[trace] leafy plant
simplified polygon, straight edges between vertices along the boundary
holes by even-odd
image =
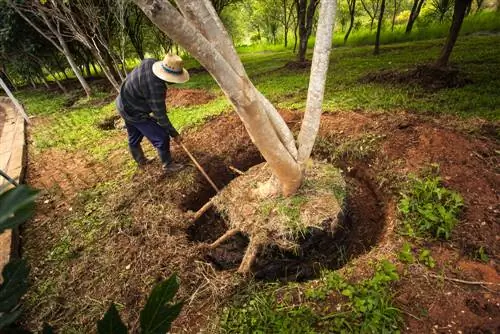
[[[406,241],[403,245],[402,249],[399,253],[398,256],[399,260],[405,263],[413,263],[415,260],[414,256],[413,256],[411,244],[407,242]]]
[[[408,235],[413,237],[430,235],[434,237],[449,239],[452,230],[458,221],[457,217],[464,204],[462,197],[456,192],[447,189],[441,186],[441,179],[436,176],[429,176],[422,179],[411,177],[409,190],[403,193],[398,205],[398,209],[403,219],[404,231]]]
[[[322,332],[345,333],[382,333],[397,332],[401,321],[400,311],[392,305],[392,296],[389,291],[389,284],[399,278],[394,265],[386,260],[378,265],[372,278],[353,284],[349,283],[334,271],[325,271],[319,284],[315,284],[304,291],[305,299],[300,305],[295,304],[293,296],[297,295],[296,291],[287,294],[286,289],[279,289],[280,293],[269,291],[271,288],[253,295],[243,302],[225,309],[221,318],[220,325],[223,332],[228,333],[313,333]],[[320,308],[315,302],[326,299],[333,294],[333,299],[336,292],[342,296],[334,313],[329,309]]]
[[[160,334],[167,333],[170,329],[172,323],[178,316],[183,306],[183,302],[171,303],[179,287],[179,278],[174,274],[166,280],[160,283],[154,287],[149,297],[145,306],[140,313],[140,323],[141,333],[146,334]],[[129,332],[121,319],[115,305],[111,304],[103,319],[99,320],[97,324],[97,332],[100,334],[124,334]]]
[[[419,261],[424,263],[427,267],[432,268],[434,268],[436,264],[435,260],[432,258],[431,253],[429,249],[424,249],[420,252],[419,257]]]
[[[474,258],[480,261],[485,263],[489,262],[489,258],[490,259],[487,253],[484,248],[484,247],[481,246],[479,249],[477,249],[474,255]]]
[[[263,291],[256,294],[242,303],[224,309],[220,322],[220,326],[223,333],[283,333],[315,333],[313,325],[319,319],[310,307],[298,305],[290,305],[284,301],[277,301],[276,296],[268,291]]]
[[[21,299],[28,289],[28,284],[27,280],[29,271],[26,261],[22,260],[12,260],[6,264],[2,271],[3,281],[0,287],[0,329],[4,329],[13,323],[20,316],[22,309],[19,305]],[[26,186],[22,185],[15,188],[10,189],[0,194],[0,233],[8,229],[17,227],[31,217],[34,212],[34,201],[38,192]]]
[[[328,331],[338,333],[348,333],[352,332],[361,333],[388,333],[397,332],[402,318],[399,310],[392,305],[392,296],[389,291],[389,283],[398,280],[399,276],[396,271],[396,267],[388,261],[384,260],[378,267],[373,277],[355,284],[350,284],[344,280],[335,273],[330,274],[326,281],[330,288],[339,292],[347,298],[347,302],[341,304],[334,313],[323,317],[323,320],[329,320]]]

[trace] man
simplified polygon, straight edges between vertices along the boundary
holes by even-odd
[[[128,144],[131,155],[140,167],[148,163],[141,146],[142,138],[146,137],[157,150],[165,172],[174,172],[180,170],[183,166],[173,161],[170,151],[170,136],[177,142],[181,143],[181,138],[176,130],[172,125],[166,114],[166,106],[165,101],[166,97],[167,83],[183,83],[189,81],[189,73],[184,69],[182,60],[179,56],[168,54],[162,62],[154,59],[146,59],[128,75],[121,87],[119,95],[116,100],[116,104],[119,114],[124,118],[128,136]]]

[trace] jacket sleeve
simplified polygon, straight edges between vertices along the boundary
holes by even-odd
[[[165,83],[155,78],[151,78],[148,86],[150,95],[148,102],[149,106],[154,117],[160,126],[164,128],[168,132],[171,137],[175,137],[179,135],[178,133],[171,123],[167,115],[166,111],[166,90]]]

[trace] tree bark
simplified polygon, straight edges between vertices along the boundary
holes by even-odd
[[[377,28],[375,46],[374,51],[374,55],[378,55],[380,51],[380,36],[383,19],[385,8],[386,0],[382,0],[380,11],[380,13]]]
[[[1,77],[0,78],[0,86],[6,93],[14,105],[17,111],[20,113],[27,123],[29,122],[29,118],[24,109],[19,102],[14,96]]]
[[[231,40],[223,37],[228,35],[223,26],[216,23],[221,21],[215,15],[203,16],[203,13],[215,14],[215,10],[207,0],[203,3],[192,1],[178,1],[177,4],[185,14],[186,18],[179,14],[173,5],[167,1],[157,0],[135,0],[147,16],[162,30],[168,34],[171,39],[180,44],[208,70],[220,86],[237,111],[252,139],[268,163],[273,173],[280,181],[282,193],[286,195],[291,195],[298,189],[302,181],[302,174],[299,166],[296,161],[281,142],[267,114],[260,94],[249,80],[245,72],[237,54],[231,55],[233,48]],[[198,31],[196,26],[204,27]],[[227,59],[221,54],[228,54]],[[193,18],[190,14],[196,14]],[[216,44],[222,48],[216,48]]]
[[[299,62],[305,62],[308,40],[311,34],[316,8],[320,0],[298,0],[297,12],[299,31],[299,47],[298,58]]]
[[[441,55],[437,60],[435,64],[438,67],[446,67],[448,64],[450,56],[459,34],[465,15],[467,7],[472,0],[456,0],[454,4],[454,11],[451,25],[447,39],[441,51]]]
[[[329,1],[323,0],[320,7],[320,18],[316,35],[316,40],[313,55],[308,93],[305,112],[298,138],[298,161],[303,171],[305,169],[305,165],[310,156],[318,132],[321,117],[325,86],[330,58],[330,53],[332,44],[333,28],[335,21],[337,1],[333,0]]]
[[[350,17],[350,22],[348,30],[344,38],[344,45],[345,45],[352,30],[354,24],[355,12],[356,0],[348,0],[349,11]]]
[[[64,54],[67,59],[70,66],[85,92],[88,98],[91,94],[91,90],[75,63],[72,54],[71,54],[67,45],[59,31],[55,28],[42,11],[38,12],[44,22],[51,32],[56,38],[59,44],[59,45],[28,18],[26,17],[16,5],[11,2],[9,2],[13,9],[30,25],[45,38],[53,44],[58,50]]]
[[[418,17],[425,0],[414,0],[411,11],[408,21],[405,33],[409,34],[411,32],[414,23]]]

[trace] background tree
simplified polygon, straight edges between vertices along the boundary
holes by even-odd
[[[282,13],[279,17],[281,23],[283,28],[284,40],[284,46],[287,47],[288,45],[288,34],[294,18],[294,1],[292,0],[281,0],[280,6],[281,4]]]
[[[397,15],[400,13],[401,8],[403,0],[393,0],[393,7],[392,18],[391,31],[394,31],[394,28]]]
[[[65,30],[60,26],[60,22],[51,20],[44,12],[39,10],[41,4],[38,2],[27,2],[21,3],[12,1],[8,1],[9,5],[35,30],[47,40],[60,52],[64,55],[74,73],[88,97],[91,95],[91,90],[88,84],[82,75],[67,44],[66,39],[67,35]]]
[[[438,59],[435,64],[438,67],[446,67],[448,64],[450,56],[459,34],[466,12],[467,7],[471,2],[473,0],[456,0],[454,3],[454,9],[452,21],[448,36],[444,45],[441,51],[440,57]]]
[[[370,19],[370,30],[371,32],[373,28],[373,24],[376,17],[379,12],[380,4],[380,0],[361,0],[362,5],[365,11],[366,12]]]
[[[447,13],[450,11],[453,6],[454,1],[452,0],[433,0],[431,3],[432,8],[434,15],[438,18],[439,22],[443,22],[445,18]],[[470,5],[473,2],[469,2]]]
[[[413,27],[413,26],[419,15],[422,7],[425,2],[425,0],[414,0],[413,3],[406,28],[405,32],[408,34],[410,33]]]
[[[380,51],[380,37],[381,29],[383,21],[383,16],[384,16],[386,0],[381,0],[380,13],[378,21],[376,37],[374,52],[375,55],[378,55]]]
[[[351,32],[354,24],[355,15],[356,11],[356,0],[347,0],[349,15],[350,18],[349,23],[349,27],[346,34],[344,38],[344,43],[345,45]]]
[[[307,47],[308,41],[313,29],[314,17],[319,0],[295,0],[296,9],[297,15],[297,21],[299,33],[299,41],[298,62],[305,62],[306,58]]]
[[[218,15],[220,15],[224,9],[225,8],[229,5],[237,3],[243,1],[241,0],[210,0],[214,8]]]

